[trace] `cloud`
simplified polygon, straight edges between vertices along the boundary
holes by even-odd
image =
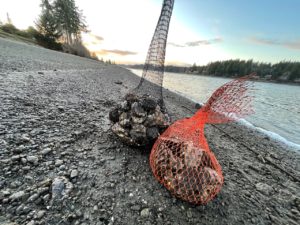
[[[123,56],[132,55],[136,55],[137,53],[138,52],[127,51],[114,49],[114,50],[101,49],[103,50],[97,51],[95,53],[100,55],[115,54]]]
[[[279,44],[281,43],[276,40],[265,38],[264,38],[253,37],[249,38],[251,42],[259,44],[270,45],[281,45]]]
[[[285,42],[284,45],[285,47],[296,50],[300,50],[300,39],[297,41],[293,41]]]
[[[170,45],[174,47],[196,47],[204,45],[209,45],[219,43],[223,41],[223,39],[219,37],[217,37],[217,38],[205,40],[201,40],[189,42],[187,42],[184,44],[183,45],[174,43],[173,42],[169,42],[168,45]]]
[[[300,39],[298,40],[286,41],[288,40],[280,40],[265,38],[254,37],[250,37],[249,40],[253,43],[265,45],[280,46],[291,49],[296,50],[300,50]]]
[[[83,34],[83,43],[84,45],[92,47],[101,45],[104,40],[104,38],[100,36],[90,33],[85,33],[87,34]]]
[[[168,45],[175,47],[186,47],[186,46],[178,44],[172,42],[168,42]]]
[[[92,34],[89,35],[95,39],[95,40],[100,42],[104,40],[104,38],[100,36]]]

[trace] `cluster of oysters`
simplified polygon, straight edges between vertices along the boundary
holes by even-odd
[[[167,138],[161,137],[157,145],[157,149],[155,153],[155,160],[151,162],[157,178],[171,193],[177,197],[195,204],[204,204],[214,197],[214,196],[220,189],[223,183],[222,178],[215,169],[208,153],[203,149],[194,146],[192,142],[184,142],[175,138]]]
[[[149,95],[140,96],[130,93],[125,96],[125,100],[111,111],[110,110],[109,117],[113,125],[111,129],[122,141],[130,145],[135,146],[145,146],[153,144],[157,138],[170,124],[170,119],[168,115],[164,109],[161,105],[159,101]]]

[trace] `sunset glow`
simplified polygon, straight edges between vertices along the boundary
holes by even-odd
[[[269,62],[277,62],[283,60],[300,60],[300,33],[296,21],[300,21],[300,16],[296,9],[300,7],[299,1],[290,0],[279,3],[267,0],[262,3],[258,0],[245,3],[235,0],[229,2],[196,0],[187,1],[183,0],[176,0],[169,32],[166,60],[166,64],[189,65],[195,63],[202,65],[212,61],[238,58]],[[143,63],[159,16],[162,0],[157,0],[76,0],[76,4],[83,11],[90,33],[83,34],[83,42],[90,51],[95,52],[100,59],[116,61],[118,63]],[[6,21],[7,11],[12,21],[18,28],[24,29],[33,25],[40,12],[40,0],[29,0],[25,1],[15,0],[0,0],[0,19],[2,23]]]

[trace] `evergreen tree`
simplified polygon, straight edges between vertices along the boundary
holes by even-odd
[[[37,27],[39,32],[48,38],[50,38],[54,40],[58,39],[61,35],[57,21],[54,14],[53,9],[51,5],[48,0],[42,0],[41,6],[42,8],[42,12],[37,21],[36,24]]]
[[[68,44],[72,44],[75,41],[79,41],[80,43],[81,39],[80,32],[82,31],[86,31],[86,26],[81,12],[76,5],[74,0],[55,0],[53,4],[54,11],[55,17],[57,21],[57,24],[62,33],[65,40]]]

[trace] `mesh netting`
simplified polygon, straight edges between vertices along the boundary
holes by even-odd
[[[128,93],[125,97],[125,101],[111,111],[109,117],[113,123],[112,130],[121,140],[128,144],[135,146],[146,146],[152,144],[156,138],[170,125],[170,119],[163,101],[162,91],[162,87],[164,71],[165,54],[169,25],[172,13],[174,2],[174,0],[164,0],[160,16],[148,51],[146,60],[143,71],[142,77],[137,87]]]
[[[150,157],[150,164],[155,177],[161,183],[174,195],[179,198],[194,204],[204,204],[211,200],[221,189],[224,179],[222,173],[221,167],[213,153],[209,148],[208,144],[204,135],[204,128],[206,123],[223,123],[236,120],[253,112],[251,105],[251,98],[252,82],[247,80],[248,76],[230,82],[217,89],[203,107],[192,117],[179,120],[170,126],[156,141],[152,149]]]
[[[174,0],[164,0],[163,3],[161,13],[150,45],[148,51],[146,61],[144,65],[142,77],[139,84],[132,92],[138,95],[143,95],[147,94],[155,98],[163,105],[162,90],[162,86],[164,73],[164,69],[166,46],[170,21],[174,4]]]

